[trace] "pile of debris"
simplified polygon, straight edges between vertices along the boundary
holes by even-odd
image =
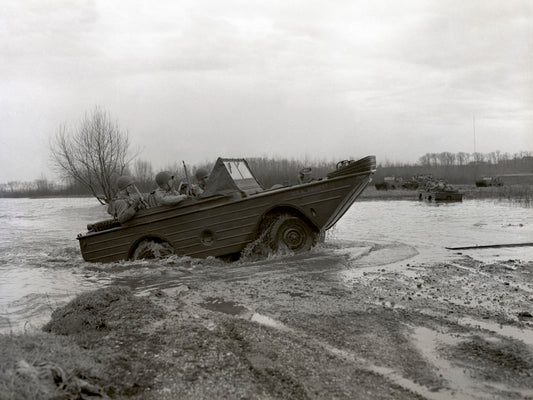
[[[392,190],[399,189],[412,190],[416,190],[420,188],[424,188],[428,182],[434,182],[435,180],[431,174],[418,174],[406,179],[402,177],[396,177],[392,176],[388,177],[384,177],[383,182],[374,184],[377,190]]]
[[[457,190],[445,180],[443,179],[432,179],[434,180],[430,180],[426,181],[423,187],[423,190],[428,191],[454,192]]]

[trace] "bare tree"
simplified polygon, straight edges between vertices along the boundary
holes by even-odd
[[[153,168],[151,162],[139,159],[137,159],[133,165],[133,174],[137,182],[145,183],[150,182],[151,184],[154,178]]]
[[[472,154],[472,155],[474,162],[478,164],[481,163],[485,162],[486,156],[485,154],[478,152],[476,152]]]
[[[41,177],[33,181],[36,191],[39,193],[45,194],[49,192],[53,189],[53,186],[47,179],[44,175],[41,175]]]
[[[456,154],[451,152],[444,152],[444,165],[448,166],[452,166],[455,165],[456,159]]]
[[[69,128],[65,125],[60,126],[50,145],[53,163],[64,178],[70,178],[88,188],[94,197],[98,199],[101,204],[109,203],[113,199],[114,192],[112,184],[117,175],[121,175],[127,165],[131,160],[128,156],[130,143],[127,133],[120,128],[117,122],[113,122],[108,112],[97,107],[90,113],[86,113],[79,126],[75,129]]]
[[[438,154],[436,153],[429,153],[430,161],[432,166],[437,166],[438,164]]]
[[[134,163],[132,168],[134,177],[137,185],[142,191],[150,191],[153,187],[155,183],[154,176],[153,168],[151,162],[139,159],[136,159]]]
[[[7,186],[8,186],[11,192],[12,193],[16,192],[15,191],[20,189],[21,183],[18,181],[9,181],[8,183],[7,181]]]
[[[448,152],[442,152],[437,154],[438,162],[439,160],[439,165],[444,166],[450,166],[454,164],[455,160],[455,154]]]
[[[431,165],[431,157],[429,153],[427,153],[425,154],[419,158],[419,164],[422,166],[427,167]]]
[[[461,152],[457,153],[456,157],[460,166],[467,164],[470,158],[470,154],[465,152]]]

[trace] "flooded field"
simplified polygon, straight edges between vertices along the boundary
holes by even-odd
[[[65,303],[75,295],[87,290],[105,286],[113,279],[113,274],[93,270],[93,264],[83,262],[75,236],[84,231],[87,223],[108,218],[104,208],[91,198],[67,198],[63,199],[0,199],[0,220],[4,228],[0,231],[0,332],[40,326],[46,321],[52,310]],[[362,273],[364,267],[378,267],[409,259],[413,262],[443,262],[457,258],[458,254],[444,247],[530,242],[533,237],[533,209],[513,206],[512,204],[493,201],[474,200],[440,205],[412,201],[358,201],[327,235],[326,246],[315,251],[335,254],[340,252],[351,254],[350,266],[341,274],[347,278]],[[465,250],[461,252],[481,260],[514,259],[533,260],[533,247]],[[197,263],[208,267],[210,263],[219,268],[219,260],[201,261],[179,259],[175,262],[182,267]],[[128,261],[118,264],[102,266],[101,270],[127,268]],[[278,260],[272,259],[270,263],[276,264]]]

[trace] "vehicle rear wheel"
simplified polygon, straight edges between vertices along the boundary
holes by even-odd
[[[315,238],[316,234],[312,231],[308,224],[300,218],[288,215],[282,215],[273,223],[271,230],[272,246],[275,251],[284,250],[289,250],[295,252],[300,252],[309,250],[315,242]]]
[[[132,258],[133,260],[146,259],[162,258],[174,254],[174,250],[172,246],[167,242],[163,241],[159,242],[152,239],[147,239],[140,242],[137,246],[133,254]]]

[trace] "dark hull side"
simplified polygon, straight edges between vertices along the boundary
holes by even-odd
[[[442,202],[462,202],[463,198],[463,194],[458,192],[434,191],[430,192],[421,192],[419,195],[419,200],[433,201]]]
[[[373,170],[342,175],[305,184],[267,191],[243,198],[235,198],[224,196],[216,196],[204,199],[189,199],[174,207],[161,206],[139,211],[135,218],[119,227],[99,232],[93,232],[77,236],[84,260],[94,262],[110,262],[131,258],[138,243],[147,238],[165,241],[171,244],[177,254],[197,257],[220,256],[239,252],[258,237],[260,224],[264,215],[276,209],[294,211],[303,217],[316,232],[324,231],[330,228],[338,221],[368,184]]]

